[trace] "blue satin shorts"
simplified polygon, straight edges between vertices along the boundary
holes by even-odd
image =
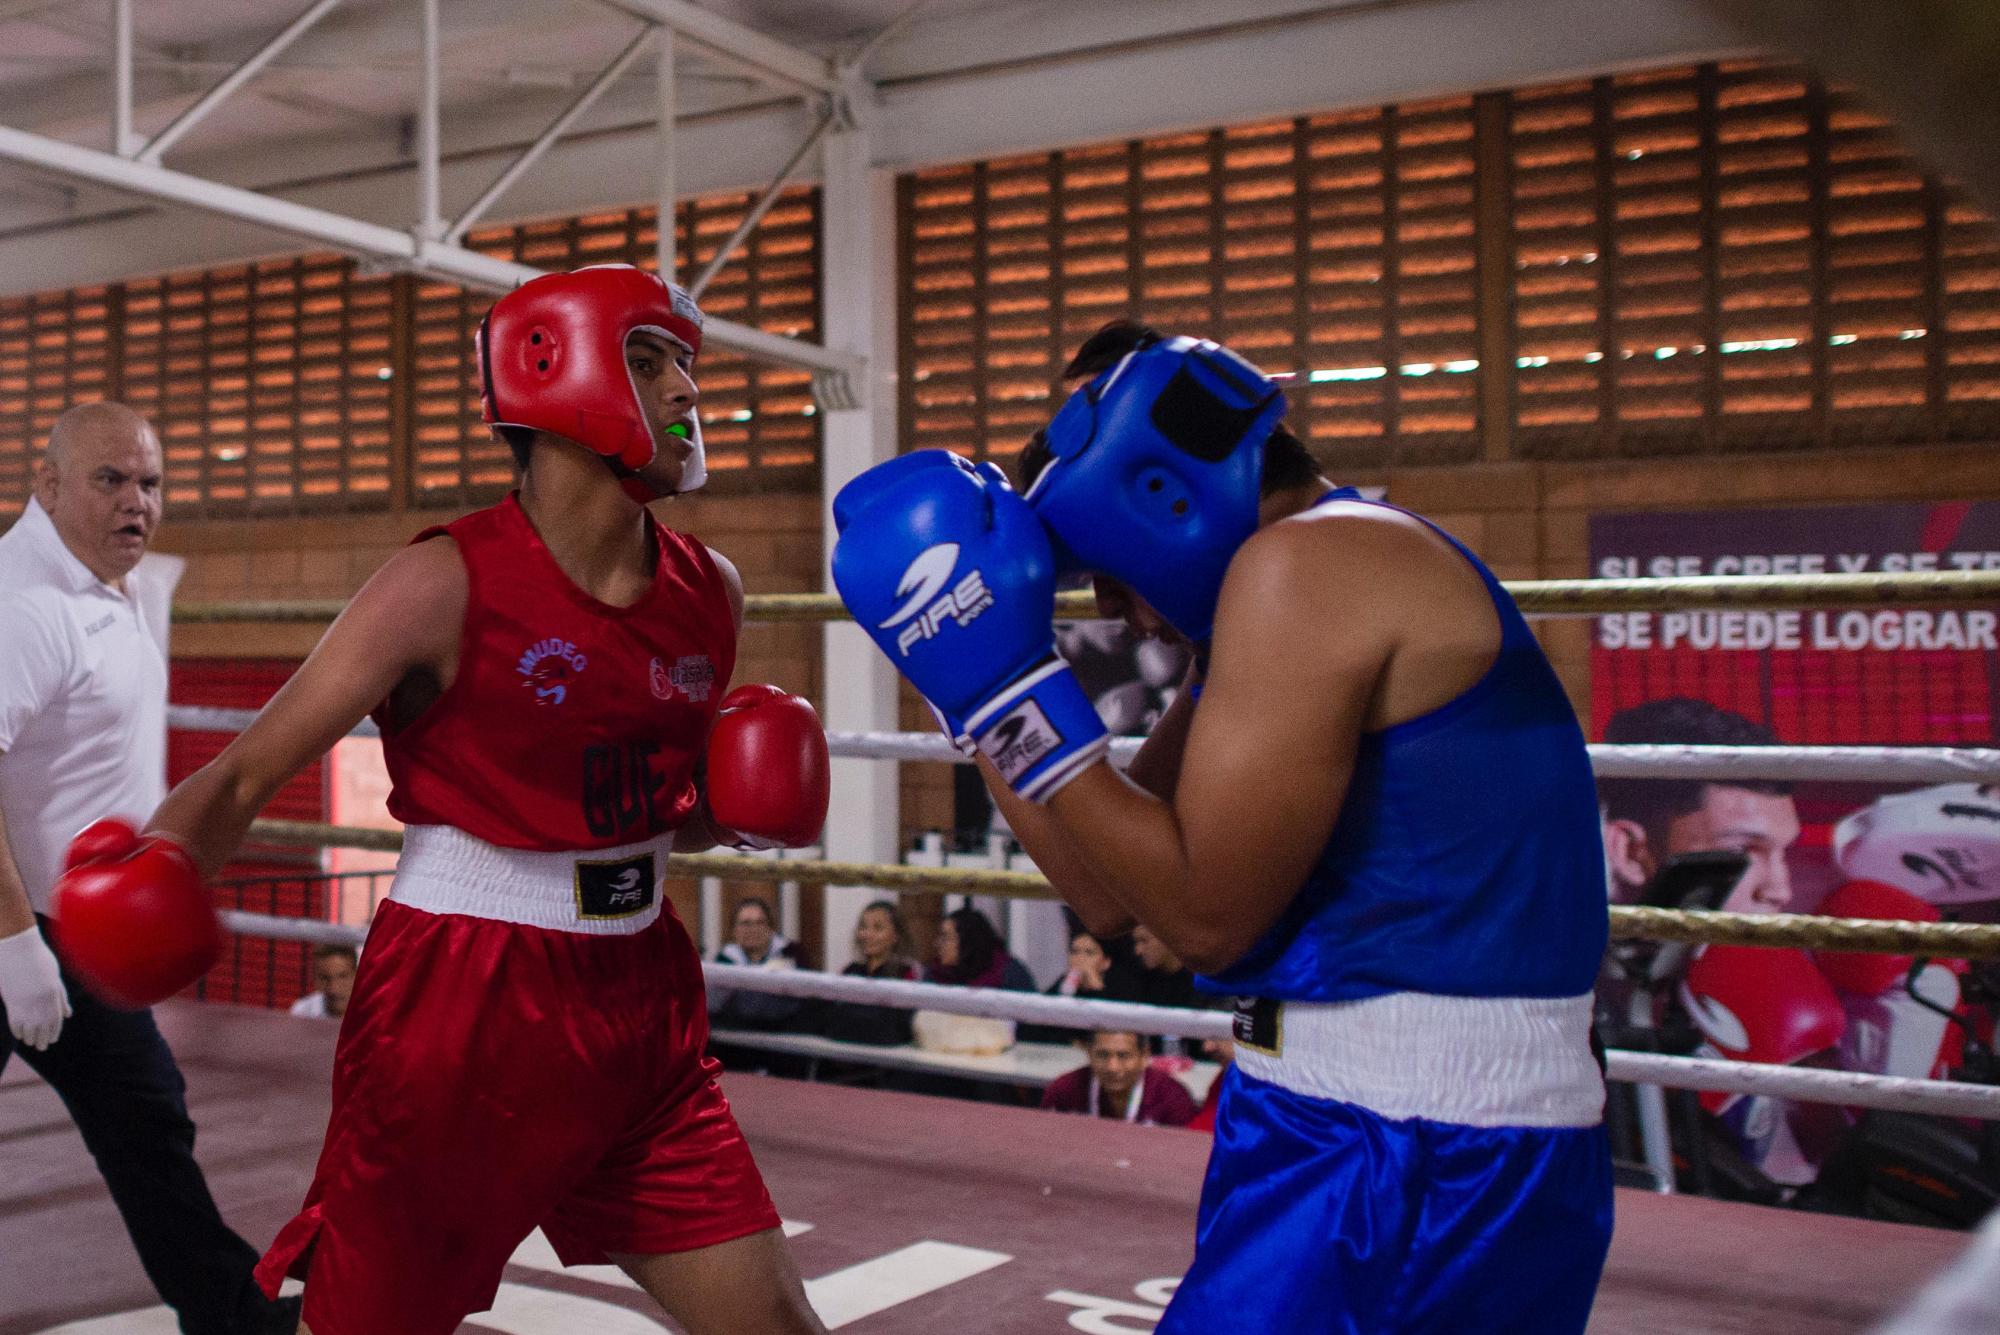
[[[1569,1335],[1586,1327],[1610,1240],[1613,1218],[1611,1164],[1605,1128],[1484,1128],[1413,1119],[1391,1121],[1350,1103],[1307,1097],[1232,1069],[1225,1074],[1214,1147],[1201,1198],[1195,1259],[1157,1329],[1157,1335],[1308,1332],[1344,1335]]]

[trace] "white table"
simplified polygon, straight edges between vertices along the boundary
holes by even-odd
[[[801,1056],[809,1059],[808,1078],[816,1078],[819,1061],[835,1061],[956,1077],[1039,1089],[1088,1062],[1081,1048],[1069,1044],[1023,1042],[998,1055],[973,1055],[930,1051],[911,1045],[884,1046],[847,1042],[814,1035],[717,1028],[711,1030],[711,1040],[725,1045]],[[1217,1063],[1197,1060],[1188,1069],[1172,1071],[1200,1104],[1223,1068]]]

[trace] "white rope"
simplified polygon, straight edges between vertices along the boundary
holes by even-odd
[[[1092,1001],[1037,993],[903,981],[708,962],[703,967],[708,987],[717,992],[738,990],[793,997],[915,1009],[1084,1029],[1101,1028],[1128,1030],[1150,1035],[1190,1038],[1230,1038],[1233,1030],[1233,1016],[1227,1011],[1183,1009],[1126,1002]]]
[[[717,992],[733,990],[1013,1020],[1082,1029],[1109,1028],[1170,1037],[1231,1038],[1234,1020],[1229,1013],[1077,999],[1059,996],[705,962],[703,968],[707,985]],[[1609,1080],[1684,1089],[1718,1091],[1901,1112],[2000,1120],[2000,1087],[1687,1057],[1613,1049],[1606,1054]],[[314,920],[225,910],[221,916],[230,931],[269,939],[360,946],[366,929]]]
[[[1820,780],[1901,783],[2000,782],[2000,749],[1982,748],[1865,746],[1706,746],[1593,744],[1587,748],[1598,778],[1736,778],[1775,781]],[[834,757],[960,764],[972,763],[947,738],[933,732],[833,732],[827,734],[830,752]],[[179,705],[168,707],[169,727],[198,731],[241,732],[255,716],[256,711]],[[1128,766],[1144,739],[1120,737],[1111,740],[1111,760]],[[364,719],[349,736],[373,737],[380,735],[373,721]]]
[[[319,945],[339,945],[360,948],[367,934],[365,928],[307,918],[269,915],[236,910],[221,910],[219,915],[225,928],[236,934],[272,940],[296,941]]]
[[[238,733],[244,731],[257,716],[258,710],[170,704],[167,709],[168,728],[192,731]],[[380,732],[372,719],[364,718],[347,735],[353,737],[378,737]]]
[[[1234,1019],[1226,1012],[1188,1010],[1047,996],[1039,994],[822,974],[798,970],[706,963],[703,970],[711,987],[788,996],[924,1009],[1078,1028],[1118,1028],[1148,1034],[1197,1038],[1230,1038]],[[1887,1110],[2000,1120],[2000,1087],[1614,1050],[1606,1053],[1609,1080],[1767,1096]]]
[[[1821,780],[1900,783],[1991,782],[2000,780],[2000,748],[1867,746],[1729,746],[1592,744],[1587,748],[1598,778],[1730,778],[1790,781]]]
[[[2000,1087],[1799,1067],[1761,1064],[1611,1049],[1607,1051],[1608,1079],[1690,1090],[1718,1091],[1901,1112],[2000,1120]]]

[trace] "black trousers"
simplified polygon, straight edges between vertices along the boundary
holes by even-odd
[[[127,1012],[104,1005],[64,969],[72,1010],[57,1041],[44,1051],[21,1047],[20,1055],[61,1097],[94,1159],[129,1232],[145,1272],[164,1301],[178,1314],[184,1335],[248,1335],[269,1328],[274,1314],[250,1276],[259,1254],[224,1223],[193,1154],[196,1131],[186,1109],[184,1080],[149,1011]],[[0,1070],[16,1047],[0,1005]]]

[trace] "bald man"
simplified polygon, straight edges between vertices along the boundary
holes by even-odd
[[[269,1304],[251,1280],[258,1253],[224,1224],[192,1153],[196,1131],[186,1111],[183,1079],[149,1012],[118,1011],[96,1000],[61,969],[47,942],[51,895],[71,835],[107,813],[142,820],[165,796],[166,621],[179,562],[167,557],[142,562],[160,519],[163,465],[158,437],[142,416],[122,404],[93,403],[75,406],[58,418],[36,473],[32,500],[0,542],[0,1068],[15,1049],[59,1093],[97,1163],[149,1277],[188,1335],[231,1335],[296,1329],[298,1300]]]

